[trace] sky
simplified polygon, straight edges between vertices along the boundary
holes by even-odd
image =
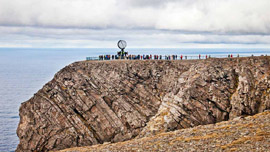
[[[133,48],[219,48],[266,48],[270,47],[270,0],[0,0],[0,47],[19,47],[42,48],[115,48],[118,40],[123,39],[127,41],[128,47]]]

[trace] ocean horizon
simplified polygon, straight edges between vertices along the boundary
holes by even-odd
[[[116,48],[0,48],[0,85],[1,83],[0,93],[0,151],[15,151],[16,148],[19,142],[16,132],[17,126],[19,122],[19,108],[21,103],[26,101],[29,99],[44,85],[53,78],[54,74],[64,67],[76,61],[82,61],[86,59],[86,57],[98,57],[98,55],[111,55],[116,54],[116,52],[120,50]],[[255,55],[253,56],[270,55],[270,49],[266,48],[188,48],[127,48],[126,50],[129,54],[140,55],[146,54],[159,55],[180,55],[197,57],[199,54],[204,55],[211,55],[211,57],[225,57],[231,53],[234,57],[238,55],[243,56],[248,56]]]

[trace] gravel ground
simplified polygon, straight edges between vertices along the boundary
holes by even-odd
[[[106,143],[101,145],[97,145],[86,147],[79,147],[66,149],[59,152],[85,152],[94,151],[107,152],[130,151],[162,151],[166,152],[171,151],[216,151],[246,151],[244,152],[253,151],[270,151],[270,111],[267,111],[253,116],[243,117],[238,117],[233,120],[221,122],[216,124],[207,125],[199,126],[193,128],[183,129],[171,132],[163,133],[154,136],[131,140],[123,142],[115,143]]]

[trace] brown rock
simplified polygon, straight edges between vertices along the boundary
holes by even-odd
[[[145,152],[162,151],[169,152],[182,151],[186,152],[195,151],[193,152],[202,151],[242,151],[240,152],[254,151],[258,152],[265,151],[269,151],[270,147],[270,112],[265,112],[252,116],[247,117],[243,120],[232,120],[209,125],[199,126],[192,128],[185,129],[173,131],[174,132],[161,133],[157,135],[138,139],[133,139],[128,141],[109,144],[96,145],[92,146],[70,148],[58,152],[118,152],[128,152],[132,151]]]

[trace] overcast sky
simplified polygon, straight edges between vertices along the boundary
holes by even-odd
[[[156,48],[158,47],[175,48],[192,48],[209,47],[216,48],[220,47],[265,48],[270,47],[270,0],[0,0],[0,47],[89,47],[93,48],[114,47],[119,39],[126,39],[129,48],[144,47]]]

